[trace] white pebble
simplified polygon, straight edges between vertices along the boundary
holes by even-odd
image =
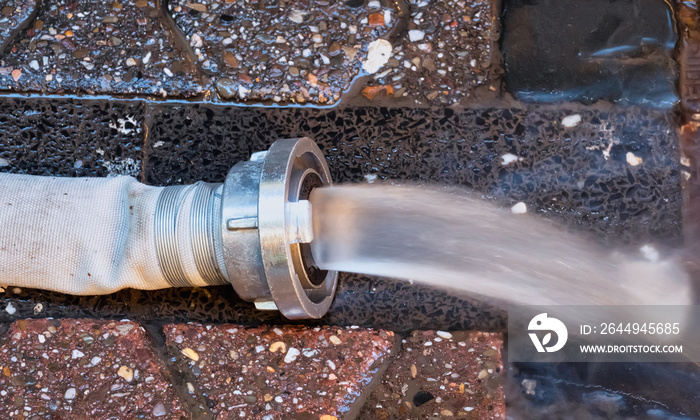
[[[512,206],[510,211],[514,214],[523,214],[527,212],[527,207],[525,203],[523,202],[519,202]]]
[[[75,349],[72,352],[72,359],[76,359],[80,358],[84,356],[84,353],[79,350]]]
[[[168,68],[164,68],[163,70],[166,75],[170,77],[173,77],[173,75],[172,71]]]
[[[285,356],[284,361],[286,363],[290,363],[294,361],[295,361],[300,354],[300,350],[297,349],[293,347],[290,347]]]
[[[508,165],[511,163],[522,159],[518,157],[518,156],[511,153],[508,153],[501,156],[501,164],[504,165]]]
[[[149,63],[151,57],[151,53],[150,51],[143,57],[142,62],[145,64]]]
[[[314,349],[307,349],[303,351],[303,355],[308,358],[310,358],[314,356],[318,353],[318,351]]]
[[[195,48],[199,48],[202,47],[203,43],[202,39],[201,38],[198,34],[194,33],[195,34],[192,34],[190,41],[190,45]]]
[[[633,154],[635,153],[629,152],[626,155],[626,160],[628,164],[632,166],[636,166],[642,163],[643,159]]]
[[[369,44],[367,58],[362,67],[365,72],[369,74],[374,74],[388,62],[392,53],[392,46],[390,42],[384,39],[378,39]]]
[[[32,60],[29,64],[30,67],[35,70],[39,70],[40,68],[40,66],[37,60]]]
[[[573,114],[575,115],[570,115],[564,118],[563,118],[561,122],[562,126],[567,127],[567,128],[574,127],[581,123],[582,119],[580,115],[578,114]]]
[[[12,315],[16,313],[16,309],[12,303],[11,301],[10,303],[8,303],[5,309],[8,314]]]
[[[301,23],[304,21],[304,17],[308,14],[308,12],[303,10],[292,10],[292,11],[289,16],[289,20],[295,23]]]
[[[409,30],[409,38],[411,42],[414,42],[423,40],[425,35],[424,31],[420,30]]]
[[[152,411],[152,415],[156,417],[158,417],[163,416],[167,414],[167,412],[163,403],[162,402],[158,402],[154,407]]]
[[[64,395],[64,398],[68,400],[71,400],[75,398],[76,394],[76,389],[72,387],[68,389],[67,389]]]
[[[537,381],[532,379],[524,379],[521,383],[521,385],[527,395],[535,395],[536,391]]]
[[[440,337],[444,339],[450,339],[453,337],[451,333],[444,331],[437,331],[436,334]]]

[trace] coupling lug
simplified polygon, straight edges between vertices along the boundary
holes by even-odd
[[[244,217],[240,218],[231,219],[227,220],[226,224],[228,230],[251,229],[256,229],[258,226],[258,221],[257,217]]]

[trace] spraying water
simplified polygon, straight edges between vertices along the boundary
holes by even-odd
[[[367,185],[349,185],[315,189],[310,196],[314,210],[314,239],[311,245],[316,262],[320,268],[413,280],[434,286],[445,287],[519,304],[536,304],[599,305],[692,304],[690,282],[680,266],[673,261],[652,261],[625,257],[570,234],[552,224],[527,214],[513,214],[461,191],[450,191],[411,186]]]

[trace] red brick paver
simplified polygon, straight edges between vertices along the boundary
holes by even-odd
[[[175,22],[187,38],[203,71],[212,73],[216,80],[216,90],[222,98],[243,101],[263,101],[329,104],[336,102],[358,74],[371,56],[371,45],[388,36],[399,20],[399,12],[376,1],[354,5],[344,1],[299,0],[291,2],[269,2],[254,0],[231,1],[209,0],[173,0],[168,6]],[[381,41],[386,43],[389,53],[391,49],[389,41]]]
[[[195,386],[199,386],[205,395],[217,403],[213,409],[218,419],[279,419],[283,418],[331,420],[339,418],[354,409],[353,405],[388,357],[394,342],[393,332],[353,328],[323,327],[314,328],[290,326],[286,327],[259,327],[249,328],[233,325],[219,325],[181,324],[165,326],[164,330],[168,345],[174,356],[187,365],[196,378]]]
[[[501,71],[495,43],[498,37],[498,26],[492,11],[492,2],[481,0],[437,1],[417,0],[412,2],[411,15],[405,32],[396,47],[386,69],[375,74],[371,85],[378,85],[387,88],[386,95],[398,97],[405,96],[413,98],[417,101],[447,105],[456,103],[476,95],[478,87],[495,92],[501,89],[498,75]]]
[[[139,0],[103,1],[79,0],[68,2],[46,0],[36,19],[9,46],[0,58],[0,88],[21,91],[39,91],[48,93],[79,92],[107,94],[145,94],[163,96],[192,96],[201,92],[202,88],[188,59],[186,50],[178,44],[155,0]]]
[[[129,321],[78,320],[74,319],[58,320],[19,320],[12,324],[0,350],[0,412],[3,418],[23,419],[40,418],[67,419],[111,419],[158,418],[177,419],[183,416],[189,417],[179,398],[174,394],[168,375],[155,353],[145,330],[137,324]]]
[[[481,419],[505,419],[505,404],[502,384],[504,377],[500,351],[503,345],[501,335],[496,333],[415,331],[402,343],[402,351],[391,363],[380,385],[371,395],[359,418],[368,420],[458,418]]]
[[[37,0],[7,0],[2,2],[0,9],[0,51],[4,50],[19,32],[31,22],[31,16],[35,13],[37,6]]]

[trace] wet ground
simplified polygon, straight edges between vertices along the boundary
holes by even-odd
[[[677,65],[672,56],[677,40],[675,18],[671,9],[662,1],[651,0],[582,2],[578,1],[544,0],[533,2],[525,0],[514,0],[505,2],[503,43],[506,86],[516,97],[527,101],[550,102],[573,100],[592,103],[601,99],[620,104],[643,104],[651,107],[666,108],[672,107],[678,98],[674,88],[676,83],[675,69]]]
[[[663,253],[700,242],[697,222],[697,137],[700,34],[695,2],[669,4],[660,0],[596,1],[594,6],[577,1],[325,1],[138,1],[92,2],[83,0],[30,2],[14,0],[3,3],[0,16],[0,171],[41,175],[86,176],[131,175],[151,185],[172,185],[201,180],[221,182],[231,165],[283,137],[314,137],[325,153],[335,182],[426,182],[467,187],[506,207],[522,202],[528,210],[606,245],[634,250],[651,243]],[[509,379],[505,388],[511,411],[529,419],[570,412],[585,418],[700,416],[700,402],[685,392],[700,383],[696,365],[614,367],[600,374],[598,368],[506,366]],[[0,323],[31,317],[132,319],[156,330],[166,323],[284,324],[275,313],[257,312],[226,287],[148,292],[128,290],[104,297],[73,297],[45,291],[8,289],[2,295]],[[411,330],[503,331],[505,313],[496,306],[470,297],[391,280],[342,274],[335,304],[320,324],[382,328],[412,339]],[[433,415],[410,406],[415,419]]]

